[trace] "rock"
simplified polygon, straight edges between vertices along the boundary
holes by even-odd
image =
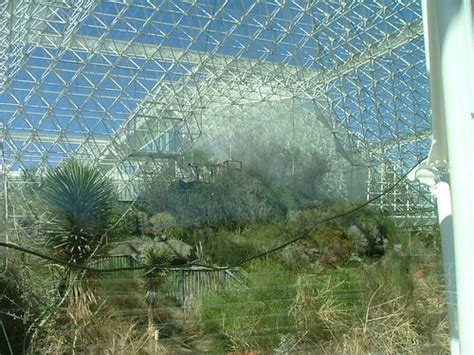
[[[168,239],[167,244],[172,248],[173,248],[177,255],[179,255],[181,259],[185,260],[189,260],[192,256],[193,248],[192,246],[180,240],[176,239]]]
[[[136,259],[141,258],[146,250],[150,248],[160,249],[163,248],[169,249],[175,257],[174,258],[175,261],[180,263],[188,261],[192,258],[193,250],[192,246],[178,239],[161,239],[159,236],[154,239],[149,239],[147,238],[131,240],[127,242],[123,242],[116,245],[109,251],[108,255],[123,256],[130,256]]]
[[[175,256],[175,261],[183,262],[188,261],[192,256],[193,247],[189,245],[184,242],[177,239],[162,240],[160,239],[156,240],[156,237],[155,240],[151,240],[140,243],[140,245],[136,246],[139,250],[142,255],[147,249],[152,248],[160,249],[163,248],[169,249]]]
[[[394,252],[398,254],[401,254],[402,250],[402,244],[394,244],[393,247]]]
[[[160,236],[156,236],[154,237],[154,241],[161,242],[163,242],[167,240],[168,238],[166,234],[161,234]]]
[[[139,252],[134,246],[129,243],[122,243],[118,244],[109,251],[108,254],[112,256],[130,256],[137,259],[140,254],[140,250]]]

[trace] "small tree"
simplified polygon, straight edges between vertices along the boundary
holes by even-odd
[[[150,248],[144,251],[144,260],[147,267],[143,277],[145,293],[145,301],[148,307],[148,328],[153,329],[155,325],[154,314],[154,309],[158,299],[159,295],[158,291],[160,286],[161,286],[165,275],[173,259],[173,254],[168,248]]]
[[[112,183],[96,169],[73,160],[47,173],[42,189],[41,194],[45,209],[49,217],[45,227],[47,236],[46,245],[51,248],[54,255],[74,265],[86,265],[88,261],[102,251],[105,244],[105,235],[111,226],[112,206]],[[96,303],[95,297],[91,283],[80,282],[81,272],[75,266],[67,266],[63,278],[61,287],[69,291],[69,304],[70,312],[76,319],[86,317],[90,312],[90,306]],[[86,272],[83,276],[87,277],[91,274]]]

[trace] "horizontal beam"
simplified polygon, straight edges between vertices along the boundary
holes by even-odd
[[[236,56],[230,55],[216,54],[174,47],[138,42],[130,42],[121,40],[81,35],[73,35],[67,45],[67,49],[75,51],[90,53],[96,53],[124,57],[138,58],[168,62],[197,65],[202,65],[203,68],[221,68],[234,67],[240,70],[250,70],[258,66],[258,70],[269,71],[273,73],[279,73],[278,68],[284,67],[287,73],[291,74],[302,71],[301,66],[292,65],[255,59],[241,58],[236,59]],[[62,48],[63,44],[62,36],[52,33],[43,32],[40,34],[30,34],[29,43],[38,47]],[[303,68],[309,72],[317,72],[317,69],[309,69]]]
[[[8,130],[4,133],[2,138],[5,140],[9,140],[25,142],[35,142],[48,143],[59,144],[61,143],[79,145],[85,143],[94,143],[98,145],[106,145],[110,142],[110,138],[106,137],[100,137],[91,135],[63,133],[63,134],[51,132],[52,133],[40,132],[35,132],[29,131],[25,129],[25,131],[17,132],[19,131],[8,131]]]
[[[395,138],[387,141],[382,141],[379,143],[370,145],[371,148],[375,147],[382,151],[395,148],[404,146],[411,143],[421,141],[432,137],[432,129],[425,129],[425,130],[403,136],[399,138]]]
[[[318,75],[312,83],[314,85],[319,87],[329,83],[343,75],[361,67],[364,65],[393,51],[416,38],[423,36],[423,27],[422,20],[419,19],[404,26],[401,30],[387,36],[383,39],[368,46],[365,49],[358,53],[352,53],[345,61],[336,64],[332,67]]]

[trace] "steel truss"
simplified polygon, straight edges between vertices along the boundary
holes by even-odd
[[[296,108],[300,129],[311,134],[290,138],[302,147],[318,146],[329,155],[338,171],[327,184],[343,195],[347,189],[346,172],[361,166],[367,167],[370,179],[367,196],[378,194],[398,175],[426,154],[431,144],[428,83],[424,60],[421,8],[418,0],[380,0],[366,1],[312,0],[237,1],[189,0],[173,1],[79,0],[75,1],[11,0],[0,4],[0,106],[5,162],[11,171],[52,166],[71,156],[97,164],[118,180],[127,198],[133,198],[137,181],[141,181],[144,168],[158,170],[178,160],[180,154],[213,134],[221,134],[222,124],[251,126],[257,118],[287,115],[289,123],[296,115],[288,107]],[[426,221],[433,217],[433,203],[420,188],[408,184],[380,200],[380,206],[400,217]],[[285,131],[289,126],[274,127],[269,120],[263,120],[260,129]]]

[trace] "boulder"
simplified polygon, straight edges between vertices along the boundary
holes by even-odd
[[[170,250],[175,256],[175,261],[183,262],[191,260],[193,248],[188,244],[180,240],[176,239],[172,239],[164,240],[160,237],[158,237],[153,240],[143,242],[136,246],[139,250],[142,255],[147,249],[152,248],[158,249],[165,248]]]
[[[169,239],[166,243],[169,247],[173,249],[176,254],[180,259],[185,260],[190,260],[192,256],[193,248],[192,246],[180,240],[176,239]]]
[[[122,243],[115,245],[108,253],[109,255],[114,256],[130,256],[136,259],[140,254],[140,253],[132,244],[128,243]]]
[[[108,255],[123,256],[130,256],[136,259],[141,258],[146,250],[150,248],[160,249],[163,248],[169,249],[175,257],[174,258],[174,263],[181,263],[189,261],[193,255],[193,247],[190,245],[180,240],[172,238],[168,239],[160,237],[153,239],[144,238],[140,239],[135,239],[119,243],[112,247],[108,253]]]

